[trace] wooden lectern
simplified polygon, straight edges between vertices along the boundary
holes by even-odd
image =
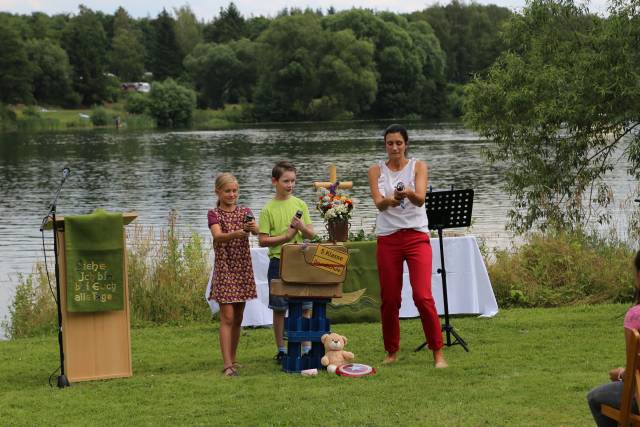
[[[123,284],[124,300],[123,310],[113,311],[89,312],[67,312],[67,289],[66,282],[67,278],[64,228],[64,217],[56,217],[57,233],[57,247],[59,251],[58,260],[60,291],[60,301],[62,312],[64,366],[67,378],[71,382],[132,376],[129,294],[127,272],[126,241],[125,245],[123,266],[124,272]],[[123,213],[123,222],[125,226],[137,218],[137,213]],[[51,219],[45,228],[52,228]]]

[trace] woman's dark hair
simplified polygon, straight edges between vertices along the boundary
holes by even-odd
[[[406,143],[410,140],[409,139],[407,131],[405,127],[399,124],[390,124],[384,131],[383,137],[386,141],[386,138],[387,134],[392,133],[400,133],[402,136],[405,143]]]

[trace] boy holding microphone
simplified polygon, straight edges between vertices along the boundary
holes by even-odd
[[[269,299],[269,308],[273,310],[273,327],[275,341],[279,351],[274,358],[279,363],[285,354],[284,333],[284,321],[285,313],[288,308],[287,298],[271,295],[271,280],[279,278],[281,246],[286,243],[302,243],[304,238],[311,239],[314,235],[314,230],[310,219],[308,207],[304,201],[292,195],[296,179],[296,169],[290,162],[280,161],[273,167],[271,179],[276,191],[275,197],[266,204],[260,213],[259,222],[259,246],[268,247],[270,260],[268,272],[268,278],[270,290]],[[305,316],[309,315],[312,304],[307,302],[303,306]],[[306,342],[302,352],[309,351],[309,346]]]

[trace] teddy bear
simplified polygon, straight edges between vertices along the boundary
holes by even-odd
[[[321,340],[325,349],[325,354],[321,360],[321,364],[326,367],[328,373],[335,373],[338,367],[354,359],[354,353],[343,350],[348,341],[347,338],[336,333],[330,333],[322,335]]]

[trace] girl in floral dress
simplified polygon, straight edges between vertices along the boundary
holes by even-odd
[[[242,319],[246,300],[257,298],[256,288],[252,266],[249,243],[249,233],[257,235],[258,228],[250,209],[236,205],[239,185],[236,179],[231,173],[223,173],[217,176],[215,183],[215,192],[218,198],[217,207],[208,211],[208,225],[214,239],[214,251],[215,257],[214,276],[209,299],[215,300],[220,306],[220,322],[219,341],[224,365],[223,372],[224,376],[237,376],[240,365],[236,362],[236,352],[240,336]]]

